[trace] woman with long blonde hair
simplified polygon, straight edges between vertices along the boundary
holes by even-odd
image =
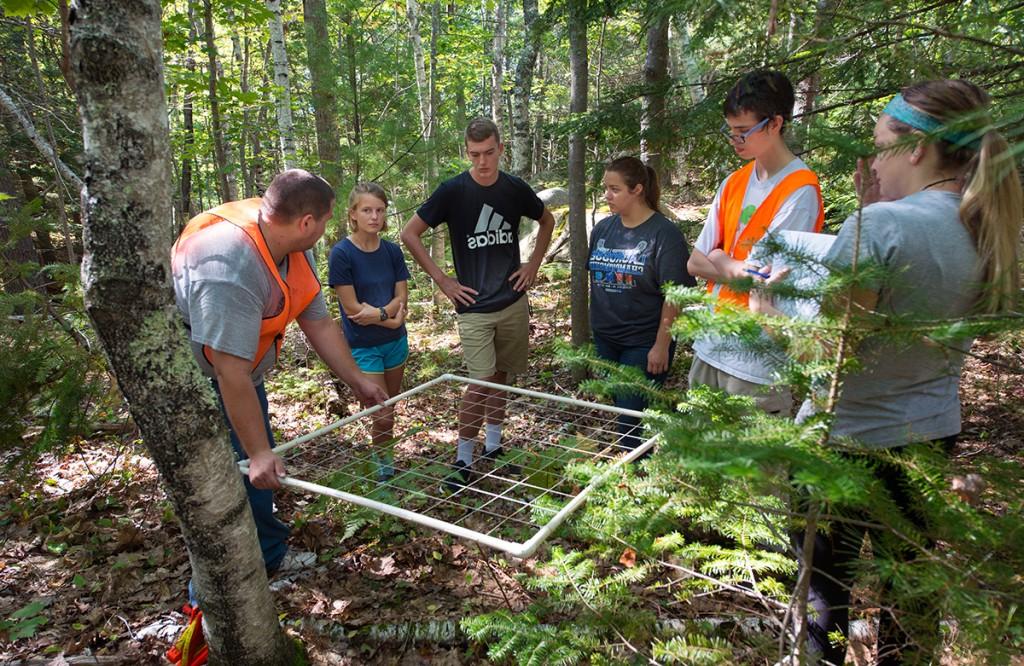
[[[949,321],[976,314],[997,315],[1013,310],[1020,288],[1018,253],[1023,218],[1021,185],[1010,147],[988,117],[989,94],[964,80],[932,80],[909,86],[889,102],[873,129],[876,155],[870,166],[871,183],[857,181],[864,208],[846,220],[825,262],[840,267],[875,265],[883,270],[864,273],[880,277],[860,284],[851,296],[855,312],[889,321]],[[914,444],[939,441],[949,451],[961,430],[959,382],[964,357],[973,340],[942,346],[922,337],[901,343],[881,335],[865,338],[856,351],[860,367],[844,376],[830,437],[846,439],[863,448],[886,449],[898,457]],[[834,520],[829,533],[816,535],[810,584],[809,642],[825,663],[842,664],[847,642],[829,640],[838,635],[848,636],[848,607],[865,526],[877,522],[861,515],[858,521]],[[893,607],[887,596],[898,573],[881,571],[877,664],[925,663],[933,659],[929,651],[938,641],[938,609],[934,595],[918,595],[912,607]],[[877,476],[904,517],[921,528],[928,527],[920,509],[927,502],[896,462],[871,460]],[[899,563],[915,557],[906,542],[879,528],[869,530],[876,557],[884,546]],[[752,297],[752,311],[767,311],[764,297]]]

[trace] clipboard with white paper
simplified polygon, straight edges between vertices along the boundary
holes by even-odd
[[[770,254],[758,253],[758,260],[766,265],[771,264],[773,273],[786,267],[791,271],[785,282],[800,290],[813,290],[824,278],[827,270],[822,263],[836,239],[835,235],[787,230],[772,232],[775,239],[785,247],[783,251]],[[811,319],[817,316],[820,310],[820,303],[815,299],[804,299],[776,297],[774,306],[787,315],[801,319]],[[794,262],[794,256],[800,256],[811,260],[808,262]]]

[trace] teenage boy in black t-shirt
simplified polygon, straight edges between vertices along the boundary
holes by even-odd
[[[497,126],[488,118],[476,118],[466,127],[465,142],[472,168],[442,183],[406,224],[400,237],[408,250],[455,306],[465,363],[470,377],[506,385],[512,375],[526,371],[529,333],[529,307],[525,292],[533,284],[554,230],[554,218],[526,182],[498,169],[504,149]],[[456,488],[469,482],[475,443],[481,424],[485,424],[485,457],[495,459],[502,454],[501,439],[505,399],[504,391],[469,385],[460,403],[457,460],[447,486]],[[421,238],[425,231],[447,223],[457,277],[448,276],[431,258]],[[527,264],[521,264],[518,230],[521,216],[536,220],[540,228],[534,250]]]

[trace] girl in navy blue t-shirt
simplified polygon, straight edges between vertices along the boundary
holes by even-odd
[[[643,369],[648,377],[660,386],[668,376],[675,350],[670,328],[679,310],[665,299],[662,290],[666,283],[694,286],[696,281],[685,270],[689,255],[684,237],[675,224],[659,212],[660,188],[656,172],[636,157],[627,156],[614,159],[606,167],[603,182],[606,200],[612,213],[597,224],[591,233],[588,266],[590,273],[590,321],[596,352],[600,358]],[[641,444],[639,419],[624,415],[619,417],[620,447],[632,449]],[[615,395],[615,405],[640,412],[647,407],[647,402],[641,391]]]
[[[348,214],[351,234],[332,248],[329,259],[329,283],[336,293],[341,305],[343,329],[357,364],[365,375],[392,396],[400,393],[408,348],[407,333],[404,323],[407,311],[407,282],[409,274],[402,252],[398,245],[379,237],[386,228],[387,195],[381,186],[372,182],[360,182],[349,195]],[[391,452],[376,450],[393,437],[394,409],[389,407],[374,413],[371,437],[378,460],[378,476],[380,481],[386,481],[394,475]]]

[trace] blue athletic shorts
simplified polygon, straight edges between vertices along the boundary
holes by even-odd
[[[381,374],[388,370],[402,366],[408,358],[408,336],[403,336],[397,340],[376,346],[352,348],[352,355],[357,365],[365,374]]]

